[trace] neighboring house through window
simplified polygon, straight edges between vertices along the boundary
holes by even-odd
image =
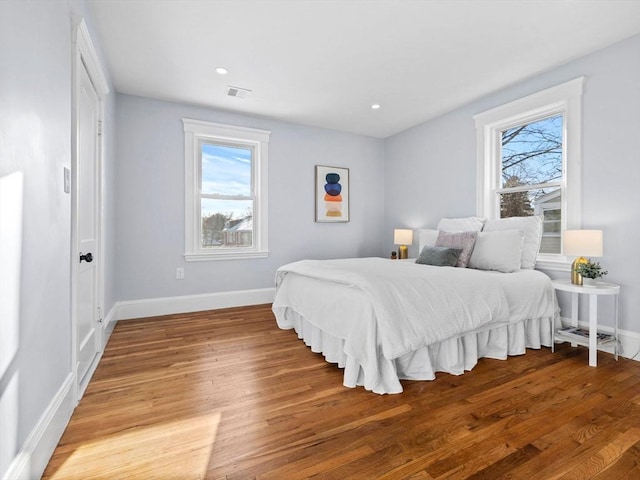
[[[581,101],[583,77],[571,81],[476,115],[478,174],[477,215],[492,218],[538,215],[543,216],[543,229],[541,245],[537,263],[539,267],[550,268],[567,262],[562,253],[562,230],[580,227],[580,178],[581,162],[580,149]]]
[[[540,249],[540,253],[561,253],[562,249],[561,240],[562,225],[561,190],[558,188],[551,189],[549,193],[542,194],[536,198],[533,204],[533,211],[534,215],[542,215],[543,219],[542,235]]]
[[[185,137],[185,257],[187,261],[263,257],[268,255],[267,236],[267,176],[269,131],[206,122],[183,118]]]

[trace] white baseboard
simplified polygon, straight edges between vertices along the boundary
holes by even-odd
[[[620,347],[618,352],[620,356],[633,360],[640,361],[640,335],[639,333],[618,329],[618,336]],[[611,334],[615,333],[613,327],[599,325],[598,330]],[[571,325],[571,319],[564,317],[561,318],[563,326],[567,326]],[[579,327],[588,330],[589,326],[589,322],[579,321]]]
[[[201,311],[225,308],[272,303],[275,295],[275,288],[259,289],[184,296],[148,299],[118,302],[117,307],[117,320],[140,318],[164,315]]]
[[[10,465],[3,479],[8,480],[30,480],[41,477],[70,419],[75,407],[73,396],[74,375],[70,373],[44,412]]]
[[[116,325],[117,305],[113,305],[106,317],[102,321],[101,326],[102,330],[101,335],[101,343],[98,354],[96,356],[93,360],[83,380],[78,387],[78,402],[79,402],[88,386],[93,375],[98,366],[107,343]]]
[[[41,477],[71,417],[76,405],[73,396],[75,376],[70,372],[67,377],[25,442],[20,450],[13,460],[2,480],[30,480]],[[102,323],[102,348],[94,361],[88,374],[86,384],[80,386],[79,394],[80,398],[101,358],[105,346],[116,324],[117,314],[117,304],[112,307]]]
[[[117,322],[118,316],[118,303],[116,302],[112,307],[107,315],[104,317],[102,325],[103,330],[102,335],[102,346],[101,351],[103,351],[114,329]]]

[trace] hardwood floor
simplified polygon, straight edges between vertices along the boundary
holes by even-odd
[[[404,382],[404,394],[383,396],[342,386],[342,371],[305,347],[293,331],[278,330],[269,305],[119,322],[87,390],[50,461],[43,478],[48,479],[301,479],[501,479],[640,479],[640,363],[599,353],[598,368],[588,367],[588,350],[560,344],[554,354],[546,347],[506,361],[482,359],[474,370],[459,377],[441,373],[433,382]]]

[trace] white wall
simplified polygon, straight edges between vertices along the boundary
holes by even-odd
[[[22,188],[5,197],[9,183],[1,182],[2,198],[0,229],[11,234],[2,236],[0,249],[13,248],[9,264],[0,266],[0,293],[1,301],[0,334],[3,361],[0,370],[0,477],[4,477],[28,438],[42,422],[48,407],[71,373],[70,234],[71,211],[70,195],[63,192],[63,168],[71,166],[72,27],[84,15],[92,32],[83,1],[1,0],[0,5],[0,177],[15,186],[19,183],[9,179],[22,177]],[[23,461],[28,477],[38,477],[39,471],[29,472],[30,462],[46,465],[46,457]],[[114,303],[112,282],[108,283],[108,308]],[[112,117],[113,101],[107,105],[108,116]],[[11,247],[16,241],[21,248]],[[16,294],[4,296],[8,290]],[[4,229],[11,224],[15,229]]]
[[[385,231],[400,226],[412,228],[434,228],[441,217],[475,215],[476,170],[475,131],[473,115],[522,97],[581,76],[586,76],[583,106],[582,152],[583,156],[582,213],[582,227],[604,229],[606,255],[598,261],[610,272],[606,279],[621,285],[620,308],[620,328],[640,333],[637,313],[640,309],[640,257],[636,252],[640,238],[640,35],[634,37],[486,97],[434,120],[420,125],[387,139],[385,146],[386,183],[385,188]],[[417,243],[412,246],[410,254],[417,255]],[[603,323],[610,324],[610,318]]]
[[[123,95],[117,95],[117,163],[115,196],[117,221],[116,236],[116,272],[117,298],[122,301],[267,288],[273,287],[275,270],[283,264],[304,258],[332,258],[381,255],[384,241],[381,237],[384,199],[384,172],[382,140],[209,109]],[[184,262],[184,146],[182,117],[270,130],[269,159],[269,256],[265,259],[199,262]],[[350,168],[350,223],[314,223],[314,186],[315,164]],[[176,281],[176,267],[184,267],[185,279]]]

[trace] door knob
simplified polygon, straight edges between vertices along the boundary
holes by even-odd
[[[85,261],[88,263],[92,262],[93,258],[92,253],[90,253],[84,254],[80,253],[80,262]]]

